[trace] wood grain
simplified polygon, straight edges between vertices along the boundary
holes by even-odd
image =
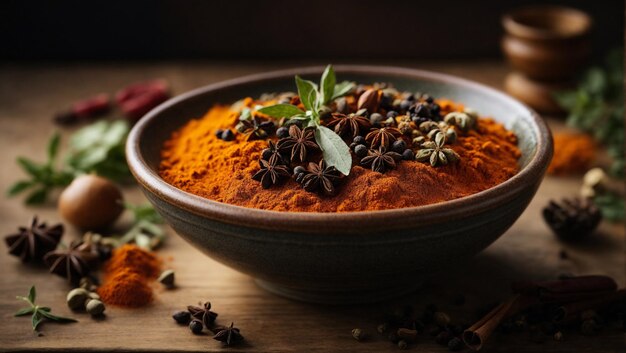
[[[420,311],[427,303],[436,303],[458,322],[471,321],[476,308],[507,296],[510,281],[525,278],[553,278],[564,272],[579,274],[601,273],[614,276],[623,287],[626,283],[624,256],[624,230],[622,226],[603,223],[596,237],[588,242],[574,246],[559,243],[541,220],[540,211],[548,199],[571,195],[577,192],[580,181],[575,178],[558,178],[548,177],[524,214],[504,236],[466,266],[438,274],[418,292],[389,302],[351,307],[322,306],[289,301],[268,293],[257,287],[250,278],[207,258],[170,231],[168,242],[158,253],[176,273],[179,288],[167,291],[157,287],[156,301],[147,308],[131,310],[108,306],[105,320],[92,320],[88,315],[69,312],[64,299],[68,288],[60,278],[49,276],[43,268],[23,265],[4,250],[0,252],[0,351],[221,351],[225,349],[207,335],[193,336],[186,327],[178,327],[169,316],[173,312],[200,301],[210,300],[219,315],[218,321],[224,325],[234,321],[247,339],[247,346],[227,349],[231,351],[270,352],[358,352],[397,351],[395,347],[375,334],[369,342],[357,343],[350,335],[351,328],[360,327],[373,333],[383,314],[399,305],[412,304]],[[5,66],[0,68],[0,180],[0,189],[4,190],[21,175],[14,162],[15,156],[22,155],[43,159],[47,139],[54,128],[49,119],[52,112],[76,99],[98,92],[111,92],[133,81],[157,77],[167,78],[177,93],[205,84],[249,73],[304,64],[299,62],[250,63],[193,62],[175,63],[66,66]],[[596,338],[567,333],[564,342],[547,341],[539,345],[530,342],[525,334],[493,335],[484,352],[623,352],[625,338],[619,331],[606,329]],[[39,290],[38,302],[52,307],[54,312],[80,319],[78,324],[46,324],[42,325],[43,337],[32,335],[28,318],[12,318],[13,313],[22,306],[14,295],[23,295],[33,283]],[[405,63],[395,64],[441,71],[480,81],[499,88],[507,70],[501,62],[437,63]],[[37,207],[24,207],[20,199],[3,199],[0,203],[0,234],[8,234],[35,214],[51,222],[61,221],[53,204]],[[413,349],[423,352],[446,352],[445,348],[435,344],[430,337],[422,336]],[[125,194],[130,201],[139,202],[144,199],[136,187],[125,188]],[[459,308],[449,303],[459,293],[466,294],[467,303]],[[564,129],[560,120],[549,120],[554,130]],[[562,261],[558,255],[563,248],[570,258]],[[79,235],[71,229],[65,237],[66,241]],[[399,282],[411,280],[398,277]]]

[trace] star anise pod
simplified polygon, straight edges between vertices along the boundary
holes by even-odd
[[[602,215],[598,207],[590,200],[586,198],[575,198],[573,199],[564,199],[559,203],[551,200],[548,205],[543,211],[543,216],[546,222],[556,235],[565,241],[582,239],[592,233],[601,221]]]
[[[327,167],[325,160],[321,160],[319,164],[313,163],[308,163],[308,169],[300,179],[300,181],[306,191],[313,192],[317,191],[327,195],[333,195],[335,192],[335,185],[341,177],[340,172],[333,166]]]
[[[266,189],[276,184],[280,181],[282,177],[290,177],[289,169],[285,165],[281,164],[279,158],[273,155],[269,160],[260,159],[259,162],[261,169],[255,173],[252,177],[253,179],[261,182],[262,187]]]
[[[392,151],[388,151],[382,146],[375,150],[373,149],[368,150],[368,155],[362,158],[360,163],[365,166],[370,167],[372,171],[384,173],[388,170],[396,168],[396,161],[402,160],[402,155],[398,153]]]
[[[214,330],[215,334],[212,338],[222,342],[229,346],[243,341],[244,337],[240,334],[240,330],[238,328],[234,327],[234,323],[231,322],[231,325],[228,327],[222,326]]]
[[[278,162],[282,163],[287,164],[287,162],[278,148],[275,142],[269,139],[268,143],[268,147],[261,152],[261,159],[268,161],[273,157],[277,158]]]
[[[41,261],[46,253],[56,249],[65,229],[61,223],[48,228],[45,222],[39,223],[36,216],[32,219],[30,227],[19,227],[19,232],[6,236],[5,241],[9,249],[9,254],[20,257],[23,262],[37,261]]]
[[[187,309],[189,311],[193,318],[202,321],[206,328],[210,328],[213,324],[217,318],[218,314],[210,310],[211,308],[211,302],[205,302],[202,307],[196,306],[188,306]]]
[[[459,155],[453,150],[449,148],[444,148],[444,146],[446,139],[444,134],[440,131],[437,131],[434,141],[428,141],[422,144],[422,149],[417,152],[415,159],[421,162],[429,162],[433,167],[440,164],[445,165],[449,163],[454,163],[459,161],[460,159]]]
[[[236,128],[239,132],[247,135],[247,140],[249,141],[259,139],[265,139],[274,133],[275,128],[275,124],[271,121],[263,121],[257,117],[251,117],[248,119],[242,120],[238,123]]]
[[[343,137],[343,136],[348,135],[353,138],[360,134],[361,129],[368,131],[372,126],[372,125],[369,119],[363,116],[352,113],[347,115],[344,114],[334,113],[331,120],[326,126],[330,128],[334,128],[335,133]]]
[[[306,160],[308,150],[316,150],[319,148],[315,140],[315,127],[307,127],[302,130],[295,124],[289,127],[289,137],[278,140],[278,149],[290,154],[291,161],[302,162]]]
[[[81,278],[86,277],[90,272],[92,268],[98,261],[98,255],[93,252],[90,245],[80,242],[73,242],[68,249],[59,249],[49,252],[44,256],[44,260],[51,272],[67,279],[70,284],[77,284]]]
[[[388,127],[384,127],[377,129],[372,129],[366,136],[366,140],[370,145],[370,147],[374,149],[380,146],[387,148],[401,136],[402,136],[402,132],[396,128]]]

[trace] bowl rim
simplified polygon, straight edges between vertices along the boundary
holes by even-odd
[[[441,82],[479,91],[527,111],[530,118],[532,130],[537,142],[537,146],[527,165],[511,178],[493,187],[474,194],[443,202],[427,205],[383,210],[342,212],[297,212],[256,209],[216,201],[186,192],[168,183],[151,169],[141,154],[140,143],[144,131],[162,112],[191,98],[221,89],[292,77],[299,75],[319,74],[324,70],[323,66],[302,67],[254,74],[206,85],[174,97],[154,108],[138,121],[129,133],[126,146],[127,162],[132,173],[144,191],[173,206],[217,222],[268,230],[294,231],[301,233],[321,233],[326,232],[357,233],[363,230],[374,231],[385,231],[414,228],[416,224],[424,225],[440,223],[477,214],[502,205],[516,198],[530,186],[538,185],[544,174],[552,157],[552,137],[548,126],[535,111],[506,94],[488,86],[451,75],[416,69],[387,66],[353,65],[335,65],[336,73],[375,74]]]
[[[502,16],[501,23],[504,28],[509,34],[523,38],[533,40],[564,40],[581,37],[588,35],[593,23],[591,17],[583,11],[573,7],[551,4],[540,4],[538,5],[529,5],[513,9]],[[578,27],[569,32],[562,32],[554,30],[540,28],[526,23],[525,20],[530,17],[549,17],[551,16],[560,21],[575,20]]]

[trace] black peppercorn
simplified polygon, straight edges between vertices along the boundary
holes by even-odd
[[[463,343],[459,338],[455,337],[448,342],[448,349],[451,351],[458,351],[462,349],[463,347]]]
[[[365,145],[366,143],[366,141],[364,137],[360,135],[359,135],[355,137],[354,136],[353,143],[361,145]]]
[[[453,336],[450,331],[445,330],[443,331],[442,331],[437,335],[435,339],[436,343],[440,344],[441,345],[447,345],[449,342],[453,337]]]
[[[426,102],[429,103],[429,104],[434,102],[434,98],[430,96],[426,95],[423,97]]]
[[[353,143],[352,142],[349,146],[350,150],[353,150],[354,152],[355,147],[359,144]]]
[[[368,150],[368,148],[364,145],[357,145],[354,150],[355,154],[360,158],[367,156]]]
[[[217,129],[215,133],[215,136],[220,139],[222,138],[222,135],[224,131],[223,129]]]
[[[406,143],[404,140],[398,139],[392,144],[392,149],[394,152],[402,154],[407,147]]]
[[[235,136],[233,132],[229,129],[227,129],[223,131],[221,135],[221,139],[225,141],[230,141],[234,140]]]
[[[289,129],[286,127],[281,127],[276,130],[276,134],[279,139],[285,138],[289,136]]]
[[[295,179],[297,182],[301,182],[302,178],[306,175],[306,170],[304,167],[300,166],[296,166],[293,171],[293,175]]]
[[[392,111],[388,111],[386,115],[387,118],[394,118],[399,115],[398,114],[396,111],[390,110]]]
[[[196,319],[195,319],[191,321],[189,325],[190,330],[195,334],[199,334],[201,333],[203,329],[203,325],[201,321]]]
[[[400,109],[404,111],[409,109],[408,108],[411,106],[411,102],[407,100],[402,100],[400,104]]]
[[[410,149],[405,149],[402,153],[402,158],[405,160],[412,160],[416,157],[415,156],[414,152]]]
[[[375,126],[379,126],[383,119],[383,117],[381,114],[377,113],[374,113],[370,115],[369,120],[370,118],[370,123]]]
[[[188,324],[191,319],[191,314],[187,311],[181,311],[174,313],[173,316],[172,316],[175,321],[180,324]]]

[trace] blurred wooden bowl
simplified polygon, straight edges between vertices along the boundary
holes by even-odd
[[[592,24],[591,18],[585,13],[576,9],[566,7],[549,5],[539,5],[517,9],[506,14],[502,18],[502,24],[506,33],[502,40],[502,49],[510,63],[515,69],[524,73],[530,78],[544,80],[557,80],[570,78],[575,74],[586,64],[591,52],[589,34]]]
[[[573,88],[572,82],[552,82],[536,81],[529,78],[519,72],[511,72],[506,76],[504,84],[506,90],[509,94],[530,106],[534,109],[542,113],[553,114],[563,114],[565,111],[557,103],[553,96],[554,92]]]

